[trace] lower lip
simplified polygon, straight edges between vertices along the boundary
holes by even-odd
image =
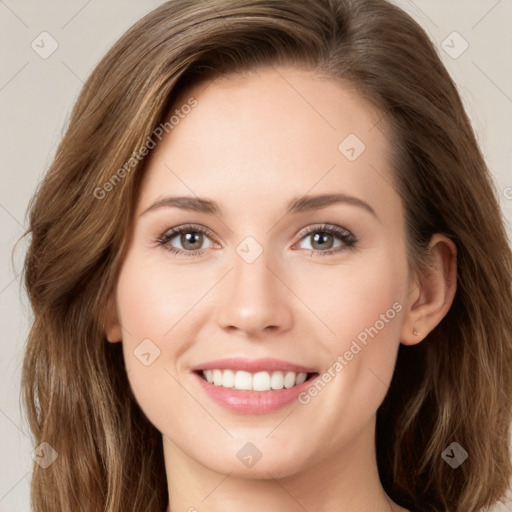
[[[234,388],[227,388],[209,383],[198,374],[194,373],[203,389],[210,398],[220,405],[232,411],[243,414],[261,414],[270,413],[280,409],[297,399],[299,394],[307,389],[317,377],[313,376],[302,384],[287,389],[263,391],[250,391],[238,390]]]

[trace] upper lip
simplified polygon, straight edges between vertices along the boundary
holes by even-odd
[[[273,358],[263,358],[250,360],[246,358],[232,357],[234,358],[225,358],[206,362],[193,367],[191,371],[197,371],[213,369],[226,369],[246,371],[251,373],[263,371],[288,371],[298,373],[317,373],[316,369],[307,367],[290,362]]]

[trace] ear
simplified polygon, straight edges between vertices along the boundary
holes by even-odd
[[[422,341],[441,321],[451,307],[456,292],[457,280],[457,267],[456,262],[457,250],[453,241],[444,235],[434,234],[429,245],[430,255],[428,268],[422,274],[411,279],[411,285],[407,303],[406,303],[404,320],[401,329],[401,342],[405,345],[414,345]]]
[[[121,326],[118,319],[118,315],[116,307],[115,300],[113,294],[108,297],[105,315],[105,334],[108,342],[113,343],[120,342],[122,338]]]

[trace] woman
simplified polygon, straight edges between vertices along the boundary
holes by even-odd
[[[36,464],[31,488],[34,511],[126,511],[229,510],[476,511],[498,502],[512,473],[509,454],[512,320],[510,316],[512,260],[491,180],[456,88],[423,30],[402,11],[382,0],[241,0],[198,2],[178,0],[163,4],[129,30],[98,65],[82,91],[54,161],[32,203],[25,277],[35,316],[24,363],[25,399],[36,443],[48,443],[57,456],[46,468]]]

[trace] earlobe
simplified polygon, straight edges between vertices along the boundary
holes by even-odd
[[[122,336],[121,327],[118,318],[114,297],[112,295],[108,298],[105,316],[105,335],[108,342],[113,343],[119,342],[122,340]]]
[[[405,345],[414,345],[422,341],[442,320],[452,305],[456,290],[457,280],[456,259],[457,251],[454,242],[446,236],[439,234],[434,234],[429,245],[430,253],[429,265],[426,270],[417,280],[415,293],[410,294],[410,301],[406,306],[406,315],[403,322],[401,332],[401,343]]]

